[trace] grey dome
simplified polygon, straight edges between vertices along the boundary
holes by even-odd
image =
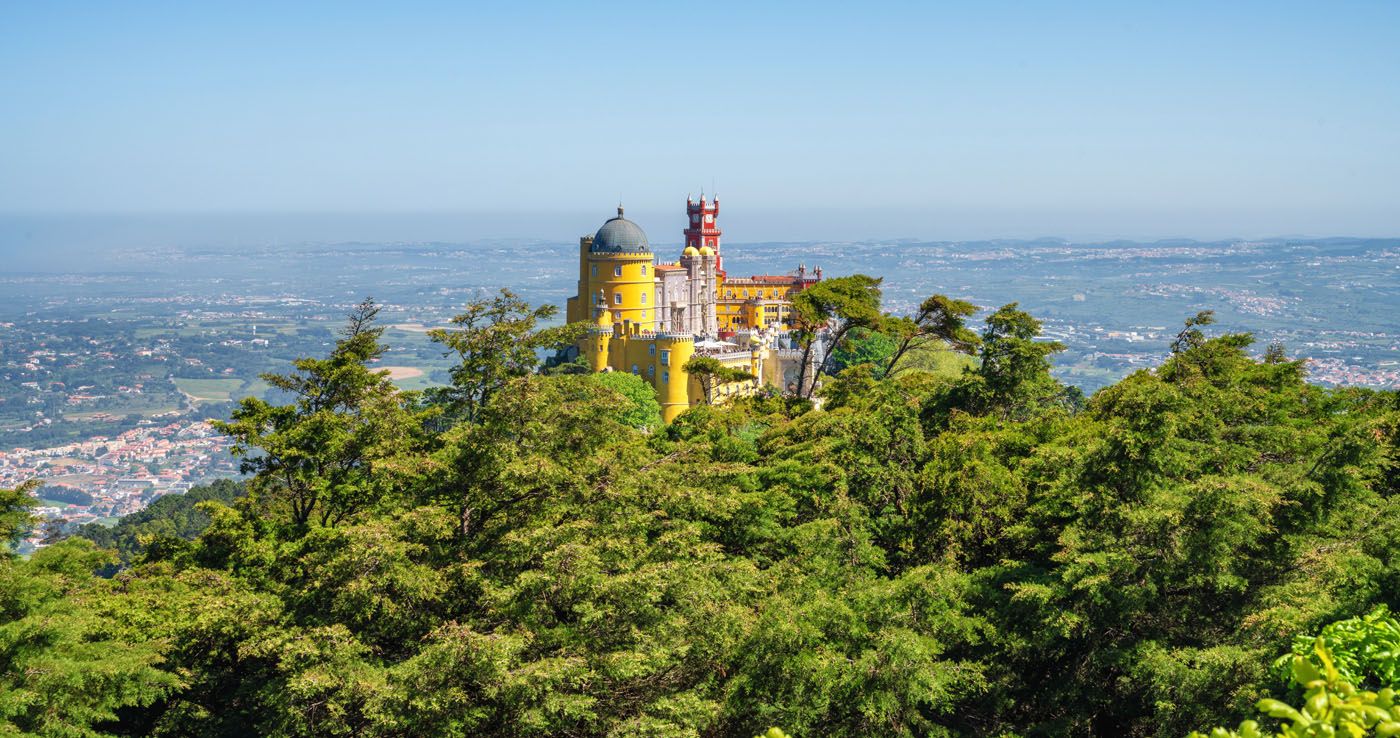
[[[623,208],[619,206],[617,216],[605,222],[595,235],[590,248],[590,253],[650,253],[649,243],[645,233],[638,225],[623,217]]]

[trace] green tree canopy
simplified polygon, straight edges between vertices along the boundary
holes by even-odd
[[[11,546],[31,530],[35,519],[29,510],[37,504],[31,493],[41,485],[37,480],[32,480],[11,489],[0,488],[0,543],[4,549],[4,555],[11,555]]]
[[[387,481],[378,466],[414,445],[417,420],[408,412],[411,398],[398,392],[385,373],[370,367],[385,352],[380,340],[383,329],[374,324],[380,308],[368,298],[351,311],[346,327],[329,356],[323,359],[305,358],[295,360],[296,374],[263,374],[263,380],[294,398],[288,405],[274,405],[258,397],[244,398],[229,420],[214,425],[235,440],[232,452],[242,458],[242,472],[253,474],[253,489],[286,505],[292,525],[334,525],[349,515],[374,503],[385,493]]]
[[[543,329],[540,324],[557,315],[557,308],[551,305],[532,307],[515,293],[503,288],[494,297],[472,300],[452,320],[453,328],[431,330],[428,335],[457,356],[458,362],[451,370],[451,386],[434,392],[451,417],[471,421],[493,395],[513,379],[533,373],[540,363],[540,351],[561,349],[576,343],[588,326],[584,323]]]
[[[660,428],[662,424],[661,408],[654,388],[639,377],[629,373],[615,372],[605,372],[591,375],[594,381],[618,393],[625,400],[618,408],[618,420],[625,425],[641,430],[648,430]]]
[[[1299,362],[1251,356],[1248,334],[1189,335],[1160,367],[1139,371],[1079,402],[1049,372],[1056,345],[1040,339],[1040,323],[1011,304],[992,313],[979,337],[978,362],[952,377],[862,363],[827,381],[820,410],[804,399],[762,396],[692,408],[657,433],[637,377],[509,372],[468,414],[445,421],[371,369],[380,344],[370,322],[350,329],[327,359],[300,360],[285,383],[295,398],[288,406],[246,405],[226,428],[249,454],[270,456],[249,481],[251,494],[160,507],[172,515],[134,523],[138,553],[113,574],[118,555],[78,538],[0,562],[0,732],[58,736],[751,736],[775,725],[797,737],[1084,735],[1178,738],[1204,726],[1240,725],[1238,734],[1384,734],[1394,714],[1387,689],[1394,648],[1387,611],[1400,587],[1400,394],[1309,385]],[[1316,651],[1288,661],[1315,670],[1293,685],[1272,664],[1303,635],[1314,645],[1320,633],[1337,678]],[[0,509],[10,536],[31,524],[13,492]],[[315,495],[312,515],[295,525],[287,485]],[[882,315],[830,305],[825,328]],[[847,283],[867,298],[876,283]]]
[[[858,274],[845,277],[826,279],[798,293],[792,300],[792,323],[804,351],[798,387],[799,394],[804,397],[810,397],[817,378],[828,371],[832,354],[841,349],[851,329],[877,327],[883,318],[880,312],[881,279]],[[816,341],[823,337],[823,331],[830,331],[826,335],[826,350],[821,360],[814,369],[810,368]]]
[[[836,375],[849,368],[865,364],[882,368],[886,367],[899,347],[895,340],[885,333],[867,328],[859,327],[851,330],[844,342],[834,351],[828,364],[828,371]]]
[[[883,321],[882,330],[895,346],[885,360],[884,373],[889,376],[899,369],[901,360],[909,354],[934,345],[941,345],[959,353],[972,354],[980,344],[980,338],[965,326],[965,320],[976,312],[976,306],[966,301],[956,300],[940,294],[935,294],[924,300],[912,317],[888,317]]]

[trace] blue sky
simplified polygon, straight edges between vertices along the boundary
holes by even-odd
[[[0,210],[12,213],[160,213],[479,214],[492,225],[476,235],[571,236],[591,229],[621,197],[649,228],[671,228],[687,192],[719,187],[730,238],[1127,236],[1400,235],[1400,3],[853,3],[303,3],[16,2],[0,4]]]

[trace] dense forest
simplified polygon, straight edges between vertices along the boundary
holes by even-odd
[[[813,398],[786,397],[774,391],[722,407],[699,406],[663,427],[648,387],[631,375],[592,375],[536,357],[571,340],[571,328],[541,328],[552,315],[507,293],[475,304],[437,339],[461,359],[450,386],[425,393],[399,392],[372,364],[384,350],[371,301],[355,312],[331,353],[267,378],[289,402],[245,399],[225,425],[249,476],[246,492],[231,484],[100,535],[88,532],[0,565],[0,733],[48,736],[775,736],[1305,736],[1400,735],[1400,626],[1389,613],[1400,598],[1400,397],[1395,393],[1316,387],[1280,345],[1256,353],[1249,335],[1217,331],[1208,312],[1188,318],[1164,363],[1085,397],[1051,377],[1055,343],[1039,340],[1040,324],[1012,303],[974,325],[973,305],[933,295],[911,317],[882,314],[878,279],[829,278],[794,300],[801,340],[838,339]],[[30,525],[26,489],[0,491],[0,534],[12,538]]]

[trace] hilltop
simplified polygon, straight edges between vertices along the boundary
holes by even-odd
[[[770,393],[722,406],[699,405],[664,427],[626,376],[547,372],[478,355],[480,369],[439,390],[400,392],[372,366],[385,347],[368,303],[327,353],[268,379],[293,398],[282,405],[248,397],[223,427],[252,475],[246,497],[222,493],[191,514],[119,557],[79,536],[0,566],[0,724],[33,735],[750,736],[777,724],[792,736],[1180,735],[1252,716],[1258,698],[1296,696],[1273,661],[1328,623],[1398,603],[1400,399],[1395,392],[1317,387],[1281,345],[1259,352],[1248,334],[1216,331],[1208,314],[1195,315],[1161,348],[1168,358],[1084,397],[1053,377],[1040,322],[1011,303],[964,327],[959,309],[920,333],[972,356],[965,369],[928,372],[853,350],[843,372],[824,381],[818,410],[807,400]],[[22,496],[5,495],[5,534],[25,528]],[[530,336],[537,328],[524,312],[493,327]],[[1388,673],[1356,662],[1348,677],[1373,686]],[[910,324],[873,322],[878,333]]]

